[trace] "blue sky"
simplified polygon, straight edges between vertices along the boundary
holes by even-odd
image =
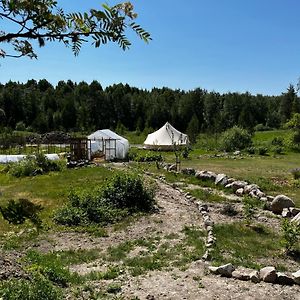
[[[185,1],[173,0],[132,0],[139,17],[137,22],[151,33],[153,40],[147,45],[129,32],[133,44],[130,50],[124,52],[115,45],[107,45],[95,50],[91,45],[84,45],[79,57],[74,57],[70,49],[64,48],[63,44],[50,44],[38,50],[38,60],[23,59],[0,59],[0,82],[4,83],[10,80],[24,82],[32,78],[37,80],[45,78],[55,85],[59,80],[88,81],[97,80],[104,86],[120,82],[141,88],[166,87],[189,90],[199,87],[220,92],[236,91],[277,95],[285,91],[290,83],[295,84],[300,76],[300,0],[189,0]],[[104,1],[88,0],[58,0],[59,5],[68,11],[81,11],[94,7],[99,7]],[[111,5],[117,1],[105,1]]]

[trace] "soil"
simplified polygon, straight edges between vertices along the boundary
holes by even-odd
[[[260,282],[256,284],[208,274],[206,261],[198,260],[189,265],[186,270],[178,269],[173,267],[158,271],[151,271],[146,274],[134,277],[127,272],[116,279],[96,281],[92,283],[94,290],[100,290],[112,283],[120,285],[121,289],[117,294],[122,299],[196,299],[274,299],[300,299],[300,285],[284,286]],[[34,246],[37,250],[45,252],[74,249],[96,249],[103,254],[111,246],[115,246],[125,241],[154,236],[164,237],[170,234],[176,234],[176,239],[168,241],[174,243],[183,238],[182,229],[186,226],[195,226],[203,229],[203,220],[194,203],[189,200],[177,190],[166,184],[159,181],[156,198],[159,210],[149,216],[144,216],[117,232],[113,226],[108,229],[108,237],[95,237],[82,233],[67,232],[53,233]],[[233,217],[221,214],[222,204],[209,204],[209,213],[215,223],[236,221],[241,218],[239,214]],[[92,271],[104,271],[107,266],[101,260],[90,263],[71,266],[70,270],[82,274],[86,274]],[[0,257],[1,269],[6,268],[7,274],[13,273],[13,269],[21,272],[17,263],[18,255],[5,258],[10,262],[5,267]],[[268,213],[260,212],[258,219],[263,223],[274,228],[279,228],[280,219],[268,217]],[[67,299],[90,299],[89,292],[83,292],[75,297],[71,292]],[[137,247],[129,255],[135,255],[146,249],[142,247]],[[265,265],[272,264],[272,258],[266,258]],[[300,268],[298,263],[291,264],[291,269]],[[241,208],[239,203],[233,203],[238,212]]]

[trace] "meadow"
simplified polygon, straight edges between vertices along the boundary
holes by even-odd
[[[222,216],[219,211],[221,206],[227,214],[226,205],[230,205],[232,210],[238,216],[216,225],[214,229],[217,240],[212,256],[212,263],[217,265],[229,262],[247,267],[259,269],[271,258],[278,270],[288,270],[290,265],[294,268],[299,268],[299,259],[285,255],[279,217],[268,212],[263,212],[260,205],[256,204],[255,211],[269,220],[267,224],[257,226],[254,231],[245,221],[242,211],[246,204],[242,201],[229,200],[226,196],[229,192],[209,182],[201,182],[194,177],[164,170],[150,158],[160,158],[166,163],[175,164],[175,152],[155,152],[133,147],[130,151],[130,157],[139,159],[144,158],[144,162],[130,161],[125,164],[107,163],[96,165],[92,164],[81,168],[69,169],[64,167],[60,170],[42,175],[17,178],[5,172],[6,167],[1,165],[0,180],[0,205],[4,205],[11,199],[25,198],[43,207],[41,212],[42,228],[36,230],[34,225],[27,221],[23,224],[13,226],[0,217],[0,233],[1,249],[9,254],[11,250],[24,252],[22,264],[38,268],[46,281],[36,282],[37,286],[32,288],[40,289],[39,284],[53,284],[61,293],[61,286],[80,289],[101,280],[108,283],[103,295],[115,294],[121,291],[120,279],[125,273],[129,276],[137,277],[155,270],[176,273],[178,268],[182,273],[189,269],[191,263],[199,260],[204,253],[205,236],[198,219],[190,220],[196,224],[180,226],[176,231],[169,232],[170,226],[167,222],[176,223],[179,219],[169,220],[168,211],[164,209],[158,214],[143,213],[132,215],[113,225],[91,224],[68,227],[56,224],[53,220],[54,213],[67,203],[70,193],[76,192],[95,191],[105,185],[117,174],[126,174],[128,169],[139,176],[147,171],[157,176],[164,176],[167,182],[181,185],[185,192],[189,192],[198,199],[211,205],[211,211],[218,216]],[[265,155],[244,151],[237,153],[225,153],[217,150],[219,136],[209,135],[201,135],[186,158],[181,157],[181,168],[193,168],[197,170],[208,170],[217,173],[224,173],[231,177],[258,184],[267,195],[285,194],[293,199],[300,208],[300,180],[293,177],[291,170],[300,166],[299,160],[300,155],[296,149],[285,146],[282,154],[274,153],[272,141],[277,137],[287,140],[289,135],[288,131],[255,132],[253,139],[253,148],[264,147],[268,149]],[[43,253],[37,250],[41,243],[56,243],[55,239],[61,235],[66,236],[66,241],[72,248],[64,248]],[[79,264],[107,265],[106,269],[80,275],[67,269]],[[146,234],[137,235],[125,233],[129,225],[131,230],[145,223],[151,230]],[[133,144],[143,143],[144,135],[137,136],[133,132],[126,135]],[[178,202],[165,191],[162,199],[167,206],[170,200],[177,208]],[[83,240],[78,247],[67,240],[70,234],[78,234],[73,236],[74,242]],[[96,241],[93,249],[86,241],[86,234],[90,235],[89,241]],[[122,236],[123,230],[125,237],[114,240],[114,236]],[[25,289],[27,283],[22,281],[21,289]],[[295,247],[299,254],[300,247],[299,243]],[[27,250],[33,247],[38,247],[34,250]],[[235,243],[238,238],[242,243]],[[275,229],[270,224],[276,224]],[[164,226],[168,232],[163,232]]]

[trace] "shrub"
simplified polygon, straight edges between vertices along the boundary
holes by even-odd
[[[16,177],[21,177],[32,176],[38,173],[41,173],[41,169],[40,171],[33,156],[27,156],[26,158],[16,163],[14,163],[10,165],[8,173]]]
[[[61,290],[40,274],[35,274],[31,280],[19,279],[13,279],[5,281],[0,282],[0,295],[1,299],[14,300],[25,299],[36,300],[45,299],[52,300],[56,300],[63,299],[63,296]]]
[[[137,155],[137,156],[134,160],[138,162],[159,162],[163,161],[162,155],[157,153],[148,152],[144,155]]]
[[[103,190],[103,196],[106,201],[116,207],[122,209],[126,208],[132,211],[149,211],[153,208],[154,202],[154,193],[153,189],[146,187],[143,182],[141,178],[136,175],[130,174],[124,174],[120,175],[117,175],[110,180]]]
[[[281,148],[284,144],[284,139],[281,137],[274,137],[271,143],[273,144],[271,145],[277,146],[281,146]]]
[[[294,248],[298,241],[300,237],[300,227],[295,222],[291,222],[287,219],[283,219],[282,222],[281,226],[283,233],[282,243],[286,249],[287,253],[291,253],[294,249]]]
[[[52,171],[58,171],[60,170],[60,166],[56,161],[52,161],[47,158],[44,154],[40,153],[39,153],[35,155],[36,163],[38,166],[38,167],[42,169],[43,173],[46,173]]]
[[[255,154],[255,147],[249,147],[248,149],[247,147],[247,152],[250,154]]]
[[[254,127],[254,131],[268,131],[272,130],[272,128],[263,124],[258,124]]]
[[[26,126],[23,121],[21,121],[17,123],[15,127],[16,130],[19,131],[25,131],[26,130]]]
[[[273,150],[274,154],[283,154],[284,149],[282,148],[284,147],[278,146],[274,147]]]
[[[253,199],[249,197],[245,197],[244,199],[243,206],[243,214],[246,221],[246,224],[250,224],[253,219],[256,212],[256,207],[254,199]]]
[[[100,189],[88,192],[71,192],[68,197],[69,203],[64,207],[58,210],[54,216],[54,220],[57,224],[72,226],[85,225],[91,223],[104,224],[114,223],[123,219],[130,214],[141,211],[149,211],[153,208],[154,202],[154,192],[153,188],[146,187],[141,178],[132,174],[120,174],[122,175],[117,175],[110,180]]]
[[[182,156],[185,160],[186,159],[189,157],[190,148],[188,147],[184,147],[184,149],[182,151]]]
[[[251,136],[247,131],[243,129],[236,126],[234,126],[234,127],[225,131],[222,135],[220,144],[220,148],[223,150],[228,151],[241,150],[251,146],[252,143]]]
[[[10,164],[8,168],[8,173],[16,177],[20,177],[33,176],[40,174],[46,173],[50,171],[59,171],[60,169],[60,165],[55,161],[50,161],[45,155],[41,154],[36,154],[36,156],[28,156],[24,159],[16,163]]]
[[[258,147],[258,154],[261,155],[266,155],[266,154],[268,150],[268,148],[264,147]]]
[[[7,205],[8,206],[0,206],[0,210],[3,217],[6,220],[10,223],[17,225],[18,224],[23,224],[27,218],[29,220],[38,227],[40,227],[42,222],[38,215],[38,214],[42,209],[42,207],[33,203],[26,199],[19,199],[18,201],[10,200]]]
[[[299,179],[300,177],[300,168],[295,168],[291,170],[292,176],[293,174],[294,179]]]
[[[54,221],[59,224],[63,225],[72,226],[77,226],[82,224],[87,223],[87,216],[85,212],[80,208],[71,206],[72,205],[67,205],[57,211],[54,217]]]

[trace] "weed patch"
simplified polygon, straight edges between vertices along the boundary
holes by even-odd
[[[260,258],[271,256],[272,257],[279,256],[282,251],[280,240],[281,240],[280,236],[276,234],[267,228],[263,228],[263,230],[256,231],[242,223],[233,223],[231,224],[218,224],[214,226],[214,231],[217,241],[212,255],[213,261],[216,265],[227,263],[232,263],[236,265],[252,268],[259,268],[261,267],[256,261]]]

